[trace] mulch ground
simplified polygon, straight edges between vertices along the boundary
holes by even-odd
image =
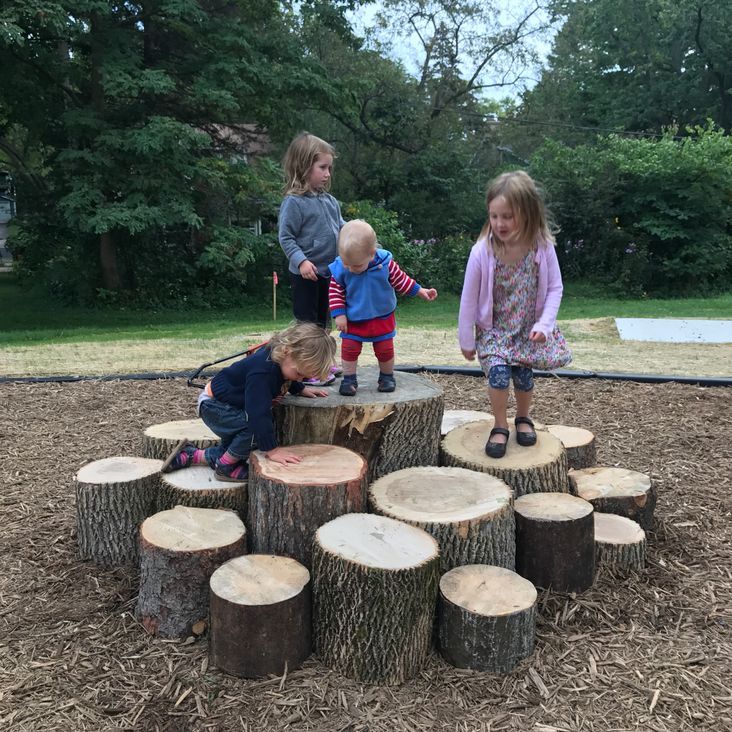
[[[149,637],[133,618],[138,579],[133,569],[102,570],[76,558],[73,474],[86,462],[114,455],[138,454],[143,428],[155,423],[192,416],[193,393],[178,381],[0,385],[0,433],[2,461],[0,583],[0,730],[340,730],[344,732],[533,730],[539,732],[563,730],[732,730],[732,704],[730,495],[732,390],[687,386],[545,379],[537,382],[536,419],[585,427],[597,433],[600,463],[649,472],[658,489],[657,526],[649,535],[648,567],[642,572],[621,578],[601,571],[593,588],[579,596],[540,594],[536,651],[513,672],[504,676],[455,670],[435,656],[418,678],[397,687],[363,686],[326,669],[314,658],[285,677],[245,682],[208,667],[206,639],[166,641]],[[445,388],[447,409],[486,409],[486,391],[478,378],[434,377]]]

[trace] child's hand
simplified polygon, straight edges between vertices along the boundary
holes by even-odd
[[[347,325],[348,323],[346,315],[339,315],[334,318],[336,327],[339,332],[347,332]]]
[[[465,359],[469,361],[473,361],[475,358],[476,352],[475,350],[471,350],[461,349],[461,351]]]
[[[540,331],[536,330],[532,330],[529,336],[529,340],[536,343],[545,343],[547,339],[544,333]]]
[[[430,301],[434,301],[437,297],[437,290],[433,288],[428,289],[420,288],[417,293],[417,296],[421,298]]]
[[[308,280],[317,281],[318,277],[317,269],[313,263],[308,260],[304,260],[299,266],[299,270],[300,274],[303,278]]]
[[[303,396],[308,398],[321,397],[327,397],[329,394],[328,390],[311,387],[305,387],[299,394],[298,396]]]
[[[289,451],[283,447],[279,446],[265,453],[267,458],[275,462],[286,465],[289,464],[296,464],[302,461],[302,457]]]

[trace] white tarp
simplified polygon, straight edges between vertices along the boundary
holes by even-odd
[[[732,343],[732,320],[674,319],[630,318],[616,318],[615,321],[621,340],[668,342],[727,343]]]

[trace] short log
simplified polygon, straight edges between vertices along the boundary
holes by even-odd
[[[594,517],[595,539],[595,557],[596,567],[606,566],[618,571],[630,570],[639,571],[644,568],[646,559],[646,537],[645,533],[638,523],[627,518],[613,514],[606,514],[595,512]]]
[[[280,442],[286,445],[310,443],[335,445],[348,448],[362,456],[367,462],[370,481],[403,468],[424,465],[438,465],[440,427],[444,405],[443,391],[438,385],[421,376],[399,372],[395,374],[397,386],[394,393],[381,393],[377,391],[378,368],[364,367],[358,371],[359,390],[355,397],[341,397],[335,389],[331,389],[328,398],[310,399],[288,395],[274,410]]]
[[[191,443],[203,449],[219,444],[219,438],[204,424],[202,419],[192,419],[171,421],[150,426],[143,432],[142,449],[142,456],[164,460],[181,439],[186,439]]]
[[[544,430],[537,430],[537,443],[531,447],[521,447],[516,443],[515,430],[511,428],[505,456],[499,459],[490,458],[485,453],[485,445],[489,437],[490,427],[483,421],[466,423],[450,431],[441,442],[441,463],[447,466],[460,467],[496,476],[511,487],[517,497],[536,492],[569,492],[566,452],[560,440]]]
[[[537,493],[517,498],[514,505],[516,522],[516,571],[536,586],[560,592],[582,592],[590,587],[593,581],[595,552],[593,510],[592,505],[580,498],[564,493]]]
[[[283,465],[270,460],[260,451],[253,452],[250,458],[249,501],[248,522],[252,552],[290,556],[310,568],[313,536],[319,527],[338,516],[348,513],[366,511],[366,463],[361,456],[346,448],[328,445],[292,445],[287,449],[303,458],[299,464]]]
[[[326,665],[359,682],[383,684],[398,684],[416,675],[423,668],[429,653],[437,595],[439,562],[437,544],[433,537],[420,529],[384,516],[352,513],[342,516],[322,526],[316,533],[313,548],[313,630],[316,653]]]
[[[247,481],[237,482],[222,481],[217,479],[213,470],[206,466],[194,466],[161,475],[157,506],[158,511],[167,510],[177,505],[204,508],[217,508],[237,511],[242,517],[246,517],[247,505]]]
[[[420,467],[400,470],[378,479],[369,489],[369,505],[372,512],[403,521],[426,531],[435,538],[440,548],[440,572],[444,573],[459,565],[476,564],[489,564],[511,569],[515,568],[515,531],[512,490],[502,481],[494,476],[460,468],[441,467]]]
[[[184,637],[194,633],[198,635],[204,632],[208,622],[209,596],[209,579],[216,568],[233,557],[246,554],[246,530],[240,518],[233,511],[177,506],[173,509],[160,512],[146,519],[140,527],[140,586],[135,616],[149,633],[165,637]]]
[[[140,524],[155,511],[162,461],[136,457],[112,457],[93,462],[81,468],[75,476],[76,490],[77,539],[81,557],[105,566],[136,562],[138,558],[138,533]]]
[[[569,468],[578,469],[595,466],[597,461],[595,435],[591,432],[583,428],[554,424],[545,426],[547,430],[561,441],[567,453],[568,464]]]
[[[239,677],[256,678],[272,674],[280,675],[298,668],[311,654],[312,646],[311,623],[311,590],[310,575],[307,569],[291,558],[267,555],[248,555],[231,559],[216,570],[210,580],[210,621],[209,654],[211,663],[225,672]]]
[[[469,422],[483,421],[488,423],[492,427],[494,422],[494,418],[492,414],[475,410],[444,410],[443,417],[441,423],[441,437],[443,437],[453,429]]]
[[[532,583],[508,569],[483,565],[468,565],[455,568],[440,578],[438,608],[439,650],[445,661],[456,667],[498,673],[508,673],[522,660],[534,652],[537,592]]]
[[[643,473],[622,468],[608,467],[594,467],[569,471],[569,480],[575,493],[592,504],[597,512],[611,513],[623,516],[637,522],[646,532],[653,527],[653,519],[656,502],[656,491],[649,476]]]

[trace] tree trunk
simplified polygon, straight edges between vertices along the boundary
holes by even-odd
[[[646,538],[645,533],[638,523],[624,517],[613,514],[606,514],[595,512],[594,517],[595,539],[595,559],[596,567],[603,566],[622,571],[628,570],[639,571],[644,568],[646,559]]]
[[[554,424],[547,425],[546,429],[561,441],[567,453],[568,465],[570,469],[580,469],[595,466],[597,461],[595,435],[586,429],[575,427]]]
[[[158,493],[157,510],[161,511],[173,508],[177,505],[204,508],[230,509],[239,513],[242,518],[246,517],[247,505],[247,481],[235,482],[223,481],[216,479],[214,471],[206,466],[194,466],[162,475]]]
[[[144,430],[142,445],[142,456],[164,460],[181,439],[185,438],[192,444],[202,449],[214,446],[219,443],[219,439],[199,418],[193,419],[172,421],[151,426]]]

